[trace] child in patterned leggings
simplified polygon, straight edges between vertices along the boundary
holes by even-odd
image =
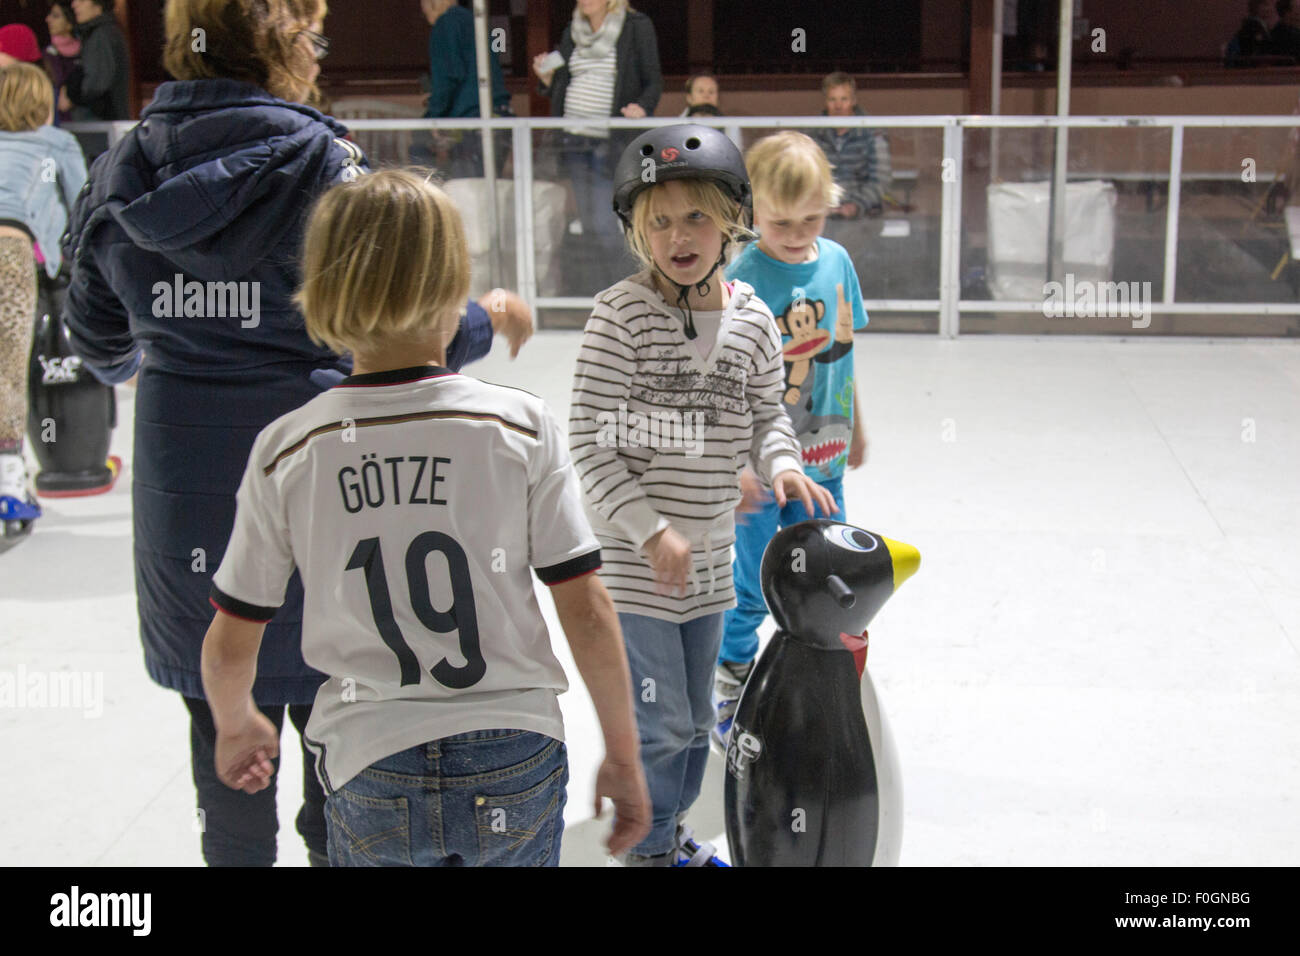
[[[49,125],[53,114],[53,92],[46,74],[30,64],[17,63],[0,70],[0,552],[29,535],[40,510],[30,492],[22,451],[27,414],[27,372],[37,294],[36,257],[32,244],[38,242],[48,276],[55,277],[61,265],[59,239],[66,225],[67,212],[86,179],[85,161],[74,137]]]

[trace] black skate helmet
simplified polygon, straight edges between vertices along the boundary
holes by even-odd
[[[752,195],[749,179],[741,152],[724,133],[713,127],[687,123],[651,129],[634,139],[622,153],[615,170],[614,210],[628,233],[632,228],[632,211],[637,196],[648,187],[674,179],[698,178],[714,182],[739,204],[741,221],[747,228],[752,222]],[[655,266],[655,270],[678,291],[676,304],[683,312],[684,334],[689,341],[697,337],[688,297],[691,287],[677,283]],[[725,236],[718,259],[705,277],[693,285],[700,294],[707,294],[711,277],[725,261],[728,240]],[[648,174],[647,159],[653,160],[653,175]]]
[[[634,139],[622,153],[615,170],[614,211],[626,228],[630,228],[632,211],[637,196],[645,189],[658,183],[681,178],[701,178],[718,183],[741,207],[743,220],[748,221],[748,213],[752,213],[752,197],[749,179],[741,152],[723,132],[713,127],[696,124],[676,124],[648,130]],[[654,159],[653,176],[647,175],[646,159]]]

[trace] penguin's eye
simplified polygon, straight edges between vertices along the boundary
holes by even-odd
[[[829,530],[828,535],[833,543],[854,551],[865,552],[874,551],[880,544],[874,536],[860,529],[844,525],[838,525]]]

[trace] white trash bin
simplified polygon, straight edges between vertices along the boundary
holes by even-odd
[[[1047,182],[993,184],[987,188],[988,216],[988,255],[987,284],[993,299],[1015,301],[1043,301],[1046,278],[1051,183]],[[1114,184],[1102,180],[1067,183],[1064,255],[1065,273],[1074,275],[1075,282],[1109,282],[1113,274],[1116,194]]]

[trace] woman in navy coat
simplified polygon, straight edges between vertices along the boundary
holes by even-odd
[[[202,848],[209,865],[271,865],[275,858],[275,788],[250,796],[221,785],[213,768],[214,729],[199,675],[201,644],[212,614],[208,601],[211,574],[219,567],[233,523],[236,493],[253,440],[265,424],[301,405],[348,373],[351,362],[310,341],[290,297],[299,283],[299,248],[311,204],[330,185],[366,172],[365,160],[339,123],[306,104],[316,98],[317,61],[328,45],[321,34],[322,0],[268,0],[259,19],[241,22],[236,1],[174,0],[167,5],[165,66],[180,81],[161,84],[137,127],[95,163],[74,211],[64,247],[73,269],[64,314],[73,348],[100,381],[116,385],[140,371],[135,400],[133,508],[137,599],[146,666],[152,680],[183,695],[190,712],[193,771],[203,827]],[[283,607],[265,631],[253,693],[258,706],[280,727],[286,707],[300,733],[323,676],[306,665],[299,650],[303,592],[295,574]],[[304,747],[304,805],[296,821],[314,865],[327,861],[322,791]],[[488,352],[494,327],[482,308],[471,302],[447,357],[453,369]],[[515,348],[532,326],[525,306],[513,296],[503,317]],[[195,52],[192,37],[205,30],[206,49]]]

